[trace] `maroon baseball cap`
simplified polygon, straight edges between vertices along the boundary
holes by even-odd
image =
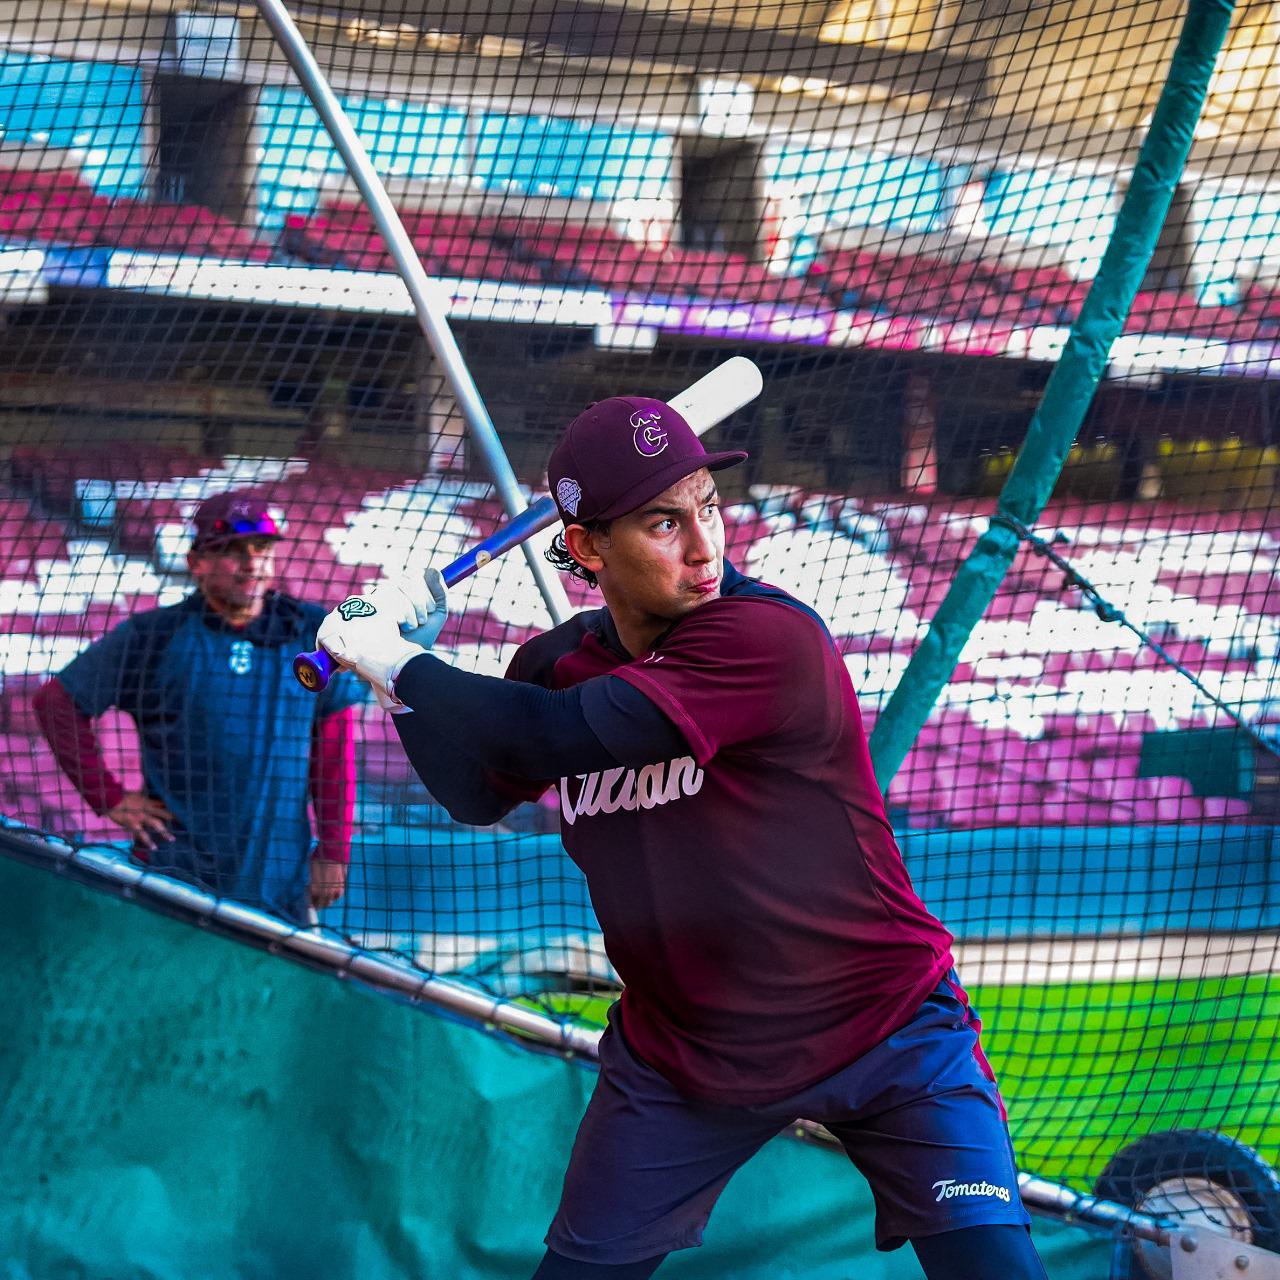
[[[638,396],[613,397],[591,405],[572,421],[554,450],[548,465],[548,481],[560,514],[565,524],[612,519],[635,510],[680,480],[704,467],[714,471],[738,464],[748,456],[744,451],[707,452],[696,434],[679,412],[661,400]]]
[[[226,491],[212,496],[202,503],[192,517],[194,532],[192,550],[201,550],[224,546],[238,538],[255,537],[281,538],[282,532],[264,501],[256,495],[241,491]]]

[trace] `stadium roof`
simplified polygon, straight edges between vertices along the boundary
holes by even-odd
[[[392,0],[345,4],[340,0],[286,0],[305,30],[323,29],[325,41],[361,45],[373,59],[384,51],[398,76],[450,79],[448,57],[520,61],[521,78],[548,79],[537,91],[573,99],[573,85],[561,78],[566,60],[602,77],[599,88],[635,103],[646,95],[645,72],[742,79],[762,94],[802,95],[806,127],[839,128],[876,116],[881,144],[893,146],[927,125],[932,150],[1059,156],[1109,169],[1128,167],[1146,130],[1186,11],[1185,0],[720,0],[689,4],[676,0]],[[1280,169],[1280,3],[1241,1],[1215,75],[1188,170],[1189,176],[1235,174],[1245,180]],[[99,44],[110,42],[107,25],[90,21],[93,13],[114,15],[124,44],[159,42],[166,14],[196,7],[184,0],[157,5],[136,0],[66,0],[57,11],[84,13],[82,45],[96,27]],[[13,48],[27,44],[55,54],[46,37],[53,10],[26,0],[0,0]],[[244,2],[232,8],[246,27],[257,18],[256,6]],[[786,115],[776,106],[767,117],[775,128]],[[263,47],[257,37],[248,43],[259,57]],[[465,76],[451,82],[465,93]]]
[[[698,74],[740,77],[849,104],[867,92],[912,99],[952,114],[956,146],[979,146],[999,135],[1003,149],[1054,152],[1108,164],[1122,162],[1142,140],[1186,12],[1184,0],[1059,0],[779,0],[683,4],[676,0],[398,0],[397,5],[360,4],[358,21],[365,27],[415,25],[422,33],[439,33],[519,47],[525,56],[564,57],[677,68]],[[1193,166],[1215,172],[1257,173],[1257,151],[1280,149],[1280,4],[1240,2],[1198,132]],[[319,0],[306,8],[351,19],[351,9]]]

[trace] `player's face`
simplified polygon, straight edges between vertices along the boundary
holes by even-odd
[[[188,557],[189,568],[202,594],[216,612],[237,620],[252,620],[261,612],[266,594],[275,581],[275,540],[267,537],[236,538],[224,546],[191,552]]]
[[[639,509],[612,521],[607,536],[596,541],[600,565],[594,569],[611,612],[626,640],[628,630],[647,645],[676,620],[720,595],[725,535],[717,491],[710,472],[703,469],[678,482]]]

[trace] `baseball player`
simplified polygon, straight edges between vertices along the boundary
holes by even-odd
[[[735,1169],[799,1116],[822,1122],[838,1139],[875,1193],[877,1247],[890,1251],[910,1240],[929,1280],[1021,1280],[1045,1275],[1031,1243],[1002,1102],[979,1041],[980,1025],[953,970],[949,934],[915,895],[885,814],[848,672],[824,624],[807,606],[729,565],[713,472],[742,461],[743,453],[709,453],[670,405],[642,397],[617,397],[593,405],[572,422],[550,458],[549,479],[564,525],[550,556],[564,568],[600,588],[605,603],[522,645],[503,680],[460,672],[427,652],[447,611],[439,575],[415,588],[385,584],[331,612],[318,633],[323,647],[376,688],[421,779],[461,822],[492,823],[517,802],[557,789],[565,849],[586,876],[609,956],[625,984],[600,1045],[600,1078],[581,1124],[536,1280],[641,1280],[672,1251],[698,1245],[713,1204]]]
[[[278,527],[267,508],[251,494],[228,492],[209,497],[196,512],[188,565],[197,588],[183,603],[134,615],[79,655],[36,694],[36,712],[57,759],[91,808],[111,818],[131,837],[134,856],[152,868],[301,923],[339,898],[345,887],[353,825],[355,782],[353,706],[368,694],[349,674],[317,700],[299,687],[290,670],[293,656],[315,633],[324,610],[273,590]],[[135,719],[141,743],[144,789],[130,792],[107,770],[92,721],[113,706]],[[315,799],[318,840],[308,817],[308,799]]]

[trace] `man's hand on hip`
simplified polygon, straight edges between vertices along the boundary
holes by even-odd
[[[106,811],[105,815],[125,830],[132,838],[137,846],[146,851],[154,851],[160,844],[173,840],[173,834],[170,825],[174,816],[163,803],[139,791],[125,793],[114,807]]]

